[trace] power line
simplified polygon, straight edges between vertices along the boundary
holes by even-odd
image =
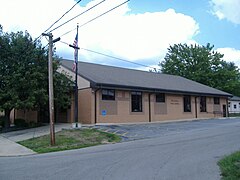
[[[133,64],[144,67],[150,68],[154,70],[155,72],[156,70],[156,68],[142,64],[134,62],[124,59],[120,58],[110,55],[96,51],[80,47],[80,49],[93,53],[107,57],[115,59],[121,61]],[[64,44],[69,46],[70,44],[67,43],[63,41],[58,41]]]
[[[66,35],[77,29],[78,28],[75,28],[73,29],[69,31],[68,31],[60,36],[61,37]]]
[[[59,28],[67,23],[80,16],[84,14],[94,8],[99,5],[105,1],[107,0],[102,0],[102,1],[96,4],[83,12],[72,18],[58,26],[50,31],[51,32]]]
[[[67,11],[56,21],[48,28],[43,32],[44,34],[46,32],[51,28],[58,22],[67,14],[80,2],[82,1],[80,0],[78,0],[77,3],[76,3]],[[42,35],[42,32],[35,40],[35,41],[41,37]]]
[[[131,0],[128,0],[122,3],[117,6],[116,6],[113,8],[101,14],[86,22],[79,26],[79,28],[84,26],[85,25],[86,25],[91,22],[95,20],[108,13],[121,6],[126,3],[130,1]],[[68,31],[62,35],[59,37],[61,37],[77,29],[75,28],[73,29],[69,31]],[[54,28],[52,31],[55,30]]]
[[[107,11],[94,18],[79,26],[79,28],[95,20],[108,13],[121,6],[126,3],[130,1],[131,0],[128,0],[122,3]]]
[[[56,21],[46,30],[43,32],[46,32],[58,22],[67,14],[79,3],[82,1],[80,0],[78,1],[67,11]]]

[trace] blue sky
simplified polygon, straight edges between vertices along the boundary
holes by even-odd
[[[142,0],[140,1],[131,1],[130,6],[134,13],[154,12],[161,11],[165,11],[170,8],[174,9],[177,12],[193,17],[199,25],[200,33],[193,38],[200,44],[203,45],[209,42],[209,43],[214,44],[216,48],[225,47],[232,47],[240,50],[240,35],[239,37],[240,29],[240,22],[238,24],[231,22],[227,19],[220,20],[217,16],[213,15],[212,10],[213,12],[212,5],[212,1],[206,0],[192,1],[194,0],[154,0],[150,1],[146,0]],[[238,7],[240,7],[240,1],[237,0],[238,4]],[[238,14],[238,20],[240,21],[240,14]],[[232,13],[235,13],[234,8]]]
[[[131,0],[131,1],[112,12],[98,19],[79,29],[79,46],[88,49],[111,55],[137,63],[153,67],[157,67],[158,63],[163,60],[169,46],[175,43],[181,43],[205,45],[208,43],[214,45],[216,50],[224,54],[225,61],[232,61],[240,67],[240,38],[239,34],[240,30],[240,0],[201,0],[197,1],[189,0]],[[16,0],[6,1],[0,6],[0,24],[2,24],[5,31],[23,31],[28,30],[33,37],[37,37],[44,30],[48,27],[74,4],[77,1],[71,0],[45,0],[39,1],[24,0],[20,1]],[[77,23],[82,24],[113,7],[125,1],[123,0],[107,0],[94,9],[65,25],[53,32],[55,38],[75,28]],[[108,58],[82,50],[79,50],[79,60],[90,62],[141,69],[147,70],[142,66],[138,66],[113,59]],[[60,24],[90,7],[101,1],[99,0],[83,0],[58,23]],[[57,54],[64,58],[73,59],[73,50],[63,43],[58,42],[55,46]],[[77,32],[74,30],[60,38],[67,43],[72,43]],[[47,45],[47,41],[43,37],[42,43]],[[45,5],[51,3],[50,8]],[[10,10],[15,13],[9,13]]]

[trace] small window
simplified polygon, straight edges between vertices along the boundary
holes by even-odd
[[[156,102],[165,102],[165,94],[163,93],[160,93],[156,94]]]
[[[102,92],[102,100],[115,100],[115,90],[109,89],[103,89]]]
[[[205,96],[201,96],[200,99],[200,112],[206,112],[207,111],[206,104],[206,97]]]
[[[236,103],[235,105],[234,103],[234,109],[238,108],[237,107]]]
[[[187,95],[183,97],[184,105],[184,112],[191,112],[191,96]]]
[[[132,112],[142,112],[142,93],[140,92],[132,92],[131,94]]]
[[[218,97],[214,97],[214,104],[220,104],[220,98]]]

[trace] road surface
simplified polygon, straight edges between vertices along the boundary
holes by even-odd
[[[76,150],[36,155],[17,157],[0,157],[0,179],[35,180],[39,179],[64,180],[126,180],[208,180],[206,179],[216,180],[220,180],[220,172],[216,162],[225,155],[240,149],[240,121],[235,120],[230,123],[226,123],[209,128],[197,129],[174,134],[174,133],[158,137],[151,138],[115,144],[111,144],[98,146]]]

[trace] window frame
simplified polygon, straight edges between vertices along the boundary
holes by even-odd
[[[107,101],[115,101],[115,90],[113,89],[102,89],[102,100]],[[107,93],[104,93],[105,92]]]
[[[132,91],[131,94],[131,112],[143,112],[142,107],[143,103],[142,102],[143,98],[142,97],[142,92],[138,91]]]
[[[156,96],[156,103],[165,103],[165,93],[157,93]]]
[[[235,103],[233,106],[234,109],[237,109],[237,105]]]
[[[215,105],[219,105],[220,103],[220,98],[218,97],[214,97],[214,103]]]
[[[207,112],[207,102],[206,104],[207,99],[206,96],[200,96],[200,112]]]
[[[184,112],[191,112],[191,96],[189,95],[184,95],[183,98],[183,106]],[[190,105],[189,106],[189,107],[186,106]]]

